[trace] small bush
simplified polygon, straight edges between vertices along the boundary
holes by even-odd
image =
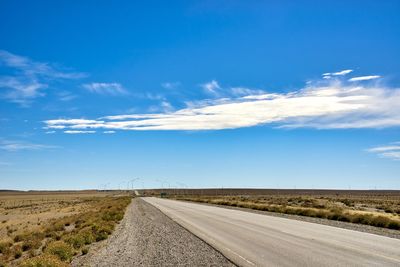
[[[23,235],[19,234],[15,236],[13,240],[15,241],[13,242],[19,242],[23,241],[24,238]]]
[[[371,224],[371,221],[373,217],[372,215],[363,214],[359,214],[357,215],[353,215],[351,222],[355,223],[364,224],[368,225]]]
[[[40,248],[42,244],[41,241],[43,239],[39,238],[31,238],[33,239],[25,240],[22,245],[22,250],[24,251],[28,251],[32,249],[36,249]]]
[[[326,207],[326,205],[317,203],[317,204],[314,205],[315,208],[320,209],[325,209]]]
[[[347,206],[351,207],[355,205],[354,204],[353,201],[352,201],[348,199],[343,199],[345,200],[340,201]]]
[[[84,244],[87,245],[91,244],[91,243],[95,242],[95,237],[93,233],[91,231],[87,230],[84,230],[80,232],[80,234],[84,240]]]
[[[81,253],[82,251],[82,255],[86,255],[89,251],[89,248],[88,247],[84,247],[83,249],[82,247]]]
[[[333,220],[338,220],[341,215],[341,213],[337,212],[330,212],[327,217],[328,219]]]
[[[400,230],[400,222],[393,221],[389,222],[388,227],[388,228],[396,230]]]
[[[63,241],[55,241],[51,243],[46,247],[45,252],[46,253],[57,256],[60,260],[70,262],[74,254],[74,251],[72,247],[68,244]]]
[[[386,213],[395,213],[394,209],[393,209],[389,207],[385,207],[384,210]]]
[[[9,250],[12,244],[9,242],[0,242],[0,253],[2,254],[6,254]]]
[[[78,249],[85,245],[88,245],[96,241],[95,235],[94,235],[90,229],[86,229],[76,233],[72,233],[64,237],[64,241],[72,246],[76,249]]]
[[[21,267],[66,267],[70,265],[61,261],[57,256],[46,254],[42,254],[42,255],[28,259],[24,261],[21,263]]]
[[[381,216],[377,216],[379,217],[374,217],[371,222],[371,225],[379,227],[386,227],[389,223],[391,220],[389,218]]]
[[[316,216],[314,217],[321,218],[326,218],[327,217],[327,213],[325,211],[319,210],[316,214]]]
[[[46,232],[55,232],[64,231],[65,229],[65,225],[64,227],[65,223],[61,221],[60,222],[56,222],[49,226],[46,230]]]
[[[351,222],[350,216],[346,214],[340,214],[337,220],[340,221],[347,222]]]
[[[122,219],[123,217],[123,213],[118,211],[108,211],[103,214],[102,219],[106,221],[118,221]]]
[[[73,234],[69,235],[68,236],[64,238],[64,241],[72,246],[73,248],[78,249],[82,247],[85,243],[83,236],[78,233],[77,234]]]
[[[109,235],[113,232],[114,226],[111,224],[105,224],[101,226],[98,231],[100,232],[104,232],[108,234]]]
[[[97,232],[99,230],[100,226],[98,224],[94,223],[91,225],[91,229],[93,232]]]
[[[13,247],[12,250],[13,255],[15,259],[17,259],[21,257],[23,252],[21,246],[17,245]]]
[[[14,237],[14,242],[31,241],[29,240],[38,239],[43,239],[44,235],[42,232],[24,232],[26,233],[19,234]]]
[[[96,240],[97,242],[100,241],[107,239],[108,235],[108,234],[104,232],[100,232],[96,234]]]

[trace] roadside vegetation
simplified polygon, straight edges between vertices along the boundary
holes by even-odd
[[[364,195],[355,195],[341,196],[333,194],[331,195],[284,195],[263,195],[215,196],[205,195],[189,196],[181,195],[173,196],[173,198],[181,200],[221,205],[252,209],[256,210],[288,214],[320,218],[373,226],[397,230],[400,230],[400,197],[397,195],[377,195],[370,196]]]
[[[84,207],[66,216],[53,218],[46,221],[42,221],[39,225],[35,223],[35,227],[8,228],[7,236],[3,236],[0,242],[0,266],[46,267],[55,266],[68,266],[75,256],[87,254],[91,244],[106,239],[113,231],[117,223],[123,218],[125,210],[132,198],[125,196],[114,197],[112,196],[99,197],[81,198],[76,204],[84,204]]]

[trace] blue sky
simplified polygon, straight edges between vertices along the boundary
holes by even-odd
[[[340,188],[377,188],[400,189],[400,2],[393,1],[315,1],[119,1],[0,1],[0,188],[17,189],[77,189],[106,187],[111,188],[126,187],[127,181],[138,177],[135,187],[187,186],[194,187]]]

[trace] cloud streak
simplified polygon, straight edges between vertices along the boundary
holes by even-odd
[[[400,161],[400,145],[396,142],[389,145],[375,147],[367,150],[368,152],[377,154],[379,157],[386,158],[398,161]]]
[[[29,58],[14,54],[4,50],[0,50],[0,63],[5,66],[23,71],[27,75],[38,75],[45,76],[51,78],[75,79],[83,78],[87,76],[85,73],[75,72],[66,72],[58,70],[46,62],[37,62],[30,59]]]
[[[346,69],[348,70],[337,71],[339,72],[328,73],[324,73],[323,76],[341,76],[346,75],[354,71],[350,69]]]
[[[81,85],[87,90],[90,92],[99,94],[116,96],[119,95],[123,95],[127,94],[127,92],[120,83],[103,83],[93,82],[95,83],[85,84]]]
[[[16,152],[24,150],[38,150],[47,149],[58,148],[57,146],[53,146],[40,144],[36,144],[32,143],[15,141],[3,140],[1,141],[0,142],[0,149],[5,150],[11,152]]]
[[[369,76],[364,76],[354,77],[349,79],[350,82],[360,81],[364,81],[376,79],[380,78],[382,76],[376,75],[371,75]]]
[[[96,131],[90,130],[65,130],[64,133],[69,134],[91,134],[96,133]]]
[[[94,120],[80,119],[58,119],[45,121],[46,129],[85,130],[138,130],[214,130],[231,129],[264,125],[288,128],[305,127],[321,129],[374,128],[380,128],[400,126],[400,89],[369,85],[356,84],[334,79],[309,83],[306,87],[287,93],[270,93],[233,97],[195,102],[180,110],[149,114],[125,114],[114,116],[108,116]]]
[[[212,81],[202,84],[200,86],[206,93],[215,94],[219,93],[216,91],[220,89],[222,89],[221,88],[219,84],[216,80],[212,80]]]
[[[344,70],[336,72],[330,73],[326,73],[322,74],[323,78],[326,79],[330,79],[334,76],[343,76],[348,74],[354,71],[350,69],[346,69],[348,70]]]
[[[84,73],[65,71],[60,70],[57,68],[46,62],[37,62],[25,57],[18,55],[16,55],[4,50],[0,50],[0,67],[4,67],[12,70],[13,74],[0,76],[0,86],[3,90],[1,97],[12,102],[18,103],[23,106],[27,106],[35,98],[40,97],[45,95],[44,91],[52,81],[63,79],[78,79],[88,76]]]

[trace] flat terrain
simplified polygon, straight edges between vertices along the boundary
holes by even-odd
[[[233,262],[241,265],[316,266],[332,265],[359,266],[400,266],[399,255],[400,240],[348,230],[364,231],[399,238],[400,206],[400,191],[297,190],[242,189],[156,189],[131,192],[113,191],[98,191],[14,192],[0,191],[0,266],[35,266],[30,263],[54,263],[58,266],[68,266],[72,260],[72,266],[233,266]],[[184,202],[171,200],[136,197],[124,212],[133,194],[139,196],[158,195],[162,192],[169,198],[188,200]],[[325,225],[344,226],[347,230]],[[59,246],[51,251],[50,246]]]
[[[144,198],[147,202],[152,204],[174,220],[219,250],[234,262],[244,266],[376,266],[400,266],[400,240],[361,232],[317,224],[294,220],[211,206],[173,200],[153,198]]]
[[[131,200],[126,192],[124,197],[119,191],[109,192],[90,191],[28,192],[3,192],[0,195],[0,266],[68,266],[73,257],[86,254],[92,244],[105,239],[112,233],[115,226],[123,217],[125,209]]]
[[[40,229],[43,225],[51,220],[80,213],[90,208],[90,201],[94,198],[99,198],[112,195],[109,193],[92,191],[81,191],[69,192],[65,191],[55,192],[19,192],[0,192],[0,240],[6,240],[20,233]]]
[[[151,205],[139,198],[135,198],[127,209],[125,216],[111,237],[98,248],[93,248],[87,255],[76,258],[73,262],[72,266],[116,266],[120,267],[129,266],[234,266],[224,256],[177,224]]]

